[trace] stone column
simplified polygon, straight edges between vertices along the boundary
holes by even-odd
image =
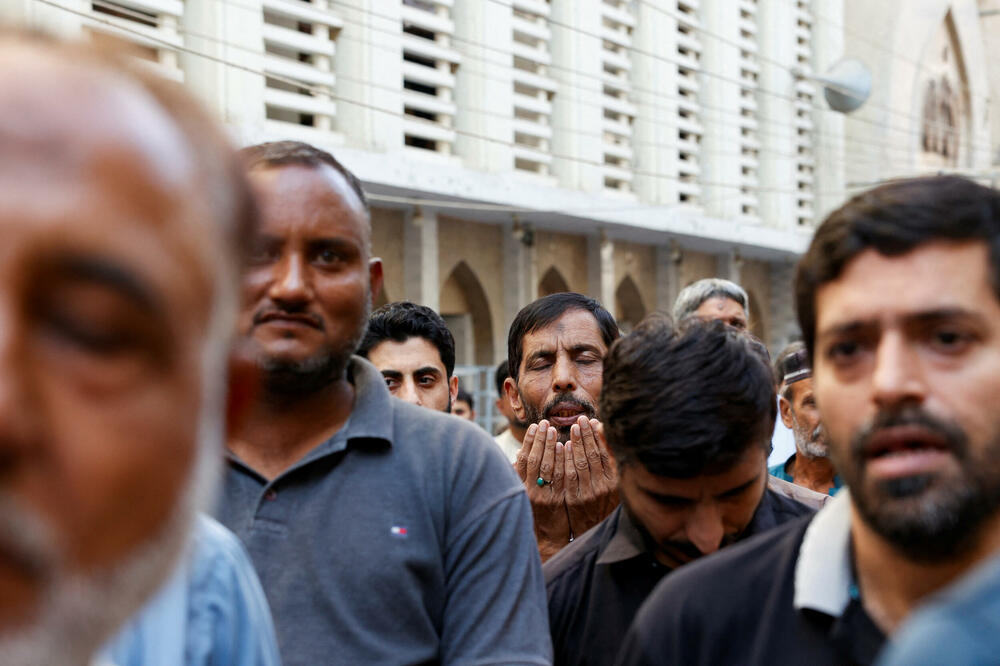
[[[793,285],[794,271],[794,265],[789,262],[775,263],[769,264],[769,287],[770,303],[769,303],[771,323],[770,330],[770,338],[767,342],[773,354],[779,353],[781,349],[794,339],[800,336],[795,310]]]
[[[456,74],[455,101],[457,108],[455,127],[463,132],[456,136],[456,152],[461,155],[466,165],[480,170],[506,172],[514,169],[511,145],[513,138],[513,106],[512,102],[513,82],[511,62],[504,60],[504,54],[510,54],[513,47],[511,9],[501,2],[457,2],[451,7],[457,38],[453,45],[461,55],[463,61]]]
[[[841,205],[846,195],[845,184],[844,114],[817,111],[813,116],[816,129],[814,136],[814,151],[816,155],[815,176],[815,220],[817,224],[829,213]],[[823,16],[822,20],[815,20],[812,30],[813,46],[812,52],[814,73],[821,76],[835,63],[844,56],[844,30],[840,27],[844,21],[843,0],[814,0],[813,5]],[[821,85],[817,84],[817,103],[826,107]]]
[[[599,192],[603,190],[602,166],[603,162],[602,141],[595,134],[602,126],[603,119],[601,75],[603,71],[600,33],[602,20],[599,3],[574,0],[552,0],[551,18],[557,23],[552,24],[551,52],[554,65],[552,75],[559,85],[553,100],[552,126],[553,173],[563,187],[590,192]]]
[[[603,230],[599,234],[588,236],[588,289],[589,295],[598,300],[612,314],[616,312],[614,273],[614,242],[607,238]]]
[[[337,117],[340,132],[344,135],[347,146],[382,152],[395,152],[403,148],[402,101],[402,79],[401,2],[387,2],[383,0],[353,0],[349,3],[337,3],[337,12],[345,21],[337,41],[337,52],[335,56]]]
[[[680,266],[683,259],[683,252],[675,242],[670,245],[656,247],[656,309],[671,314],[674,302],[680,290]]]
[[[759,163],[759,180],[761,188],[759,195],[761,221],[766,225],[786,229],[796,227],[796,197],[789,192],[796,187],[796,163],[792,156],[796,153],[794,120],[795,108],[790,98],[795,98],[795,80],[791,71],[794,64],[795,17],[791,6],[779,0],[766,0],[759,3],[758,21],[761,69],[758,98],[760,113],[760,136],[762,147]]]
[[[733,219],[741,214],[741,204],[738,192],[733,186],[741,182],[741,164],[737,156],[741,143],[740,128],[732,112],[740,108],[740,52],[737,45],[740,34],[737,3],[725,2],[702,2],[699,7],[699,17],[708,36],[702,39],[701,67],[705,70],[722,76],[701,75],[699,97],[702,104],[701,114],[704,131],[701,150],[702,200],[707,214],[722,218]]]
[[[504,225],[504,229],[502,245],[503,257],[504,313],[503,329],[505,333],[503,341],[506,346],[506,332],[517,313],[536,298],[537,270],[534,259],[534,246],[530,242],[530,236],[524,228],[510,223]]]
[[[640,199],[651,204],[672,205],[677,203],[678,154],[676,148],[678,139],[677,68],[668,58],[653,57],[655,53],[676,53],[677,21],[667,13],[644,1],[635,6],[636,24],[633,33],[634,50],[631,55],[633,90],[637,111],[633,126],[635,164],[634,187]]]
[[[407,300],[427,306],[437,311],[439,306],[440,287],[439,283],[438,240],[438,222],[436,212],[419,210],[409,212],[404,221],[404,295]]]
[[[716,256],[716,276],[733,282],[737,284],[741,283],[741,270],[743,262],[737,251],[731,251]]]
[[[215,0],[185,0],[184,29],[191,31],[184,36],[185,46],[198,53],[208,55],[212,59],[186,52],[180,53],[180,62],[185,74],[185,86],[199,97],[219,118],[251,136],[262,130],[265,119],[264,78],[255,72],[263,70],[263,11],[258,3],[232,3]],[[227,66],[224,62],[238,62],[254,72]]]

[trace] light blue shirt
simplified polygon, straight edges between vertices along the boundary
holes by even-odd
[[[993,558],[938,594],[910,617],[894,635],[877,662],[878,666],[937,666],[941,664],[960,664],[964,666],[993,666],[1000,661],[1000,555]]]
[[[210,517],[198,515],[188,554],[160,590],[101,651],[100,658],[117,666],[278,666],[280,662],[271,615],[260,583],[245,549],[231,532]]]

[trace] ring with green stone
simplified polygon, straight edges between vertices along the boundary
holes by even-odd
[[[550,482],[545,480],[541,477],[538,477],[537,482],[536,482],[539,487],[543,487],[547,484],[552,482]]]

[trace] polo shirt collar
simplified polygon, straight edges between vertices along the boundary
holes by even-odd
[[[796,610],[811,609],[833,617],[841,617],[851,598],[852,577],[850,560],[851,508],[849,490],[845,489],[829,500],[815,516],[807,528],[800,547],[795,568],[793,605]]]
[[[342,429],[345,442],[355,439],[373,439],[382,440],[391,445],[393,432],[393,402],[382,374],[366,359],[354,354],[348,365],[348,376],[355,389],[354,405],[348,421]]]
[[[645,541],[641,533],[632,521],[621,503],[616,509],[618,516],[617,524],[613,534],[597,559],[596,564],[611,564],[631,559],[648,553]]]
[[[369,361],[354,354],[349,361],[347,370],[348,378],[355,390],[354,403],[351,413],[342,427],[331,437],[313,449],[278,477],[279,479],[289,473],[322,457],[345,450],[352,440],[365,441],[377,441],[385,445],[392,446],[393,420],[393,407],[391,395],[380,372]],[[257,473],[228,449],[226,455],[229,460],[242,466],[255,474]]]

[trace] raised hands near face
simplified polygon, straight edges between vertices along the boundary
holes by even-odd
[[[534,513],[536,535],[543,561],[567,544],[572,537],[580,535],[608,515],[617,504],[617,476],[603,436],[603,428],[599,421],[581,416],[571,428],[569,443],[558,442],[557,428],[544,419],[528,427],[515,467],[526,489]]]
[[[557,441],[557,429],[546,420],[528,427],[514,467],[525,486],[533,513],[535,530],[543,562],[569,541],[571,532],[565,501],[565,445]]]
[[[574,535],[579,535],[605,518],[618,505],[617,475],[613,460],[608,450],[601,423],[596,419],[591,419],[581,416],[571,428],[570,441],[566,444],[564,482],[567,510]]]

